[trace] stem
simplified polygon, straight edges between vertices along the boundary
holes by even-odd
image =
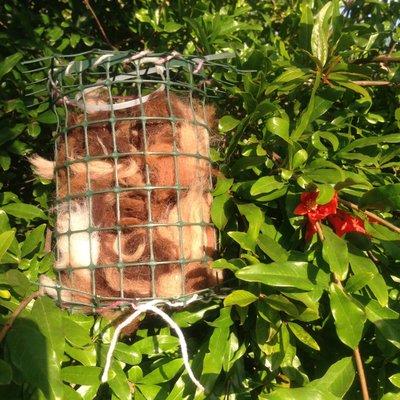
[[[32,300],[37,298],[41,292],[37,291],[35,292],[34,292],[29,296],[22,300],[18,307],[17,307],[11,315],[9,320],[3,327],[0,332],[0,343],[1,343],[9,330],[10,330],[19,314],[23,311]]]
[[[354,358],[355,360],[361,388],[363,400],[370,400],[368,389],[367,382],[363,365],[360,351],[357,346],[353,351]],[[316,227],[318,236],[321,242],[324,240],[324,237],[320,223],[316,221]],[[336,274],[333,274],[333,280],[335,284],[337,284],[343,291],[343,287],[342,283]]]
[[[357,205],[351,202],[344,200],[340,199],[340,202],[345,205],[353,209],[354,210],[363,212],[366,215],[377,222],[387,227],[393,231],[400,234],[400,228],[391,223],[375,214],[369,211],[360,209]]]
[[[359,86],[367,87],[372,86],[398,86],[398,85],[388,81],[379,81],[365,80],[362,80],[358,81],[350,81],[353,83],[358,85]]]
[[[90,4],[89,0],[83,0],[84,3],[86,7],[90,12],[95,20],[96,23],[104,39],[109,46],[114,49],[117,49],[110,41],[103,27],[94,10]]]
[[[367,385],[367,382],[363,365],[362,358],[360,352],[359,347],[354,348],[354,356],[356,363],[362,393],[363,399],[364,400],[368,400],[370,399]]]

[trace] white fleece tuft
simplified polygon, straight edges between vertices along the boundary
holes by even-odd
[[[48,160],[38,155],[32,155],[34,156],[28,158],[28,161],[32,164],[34,171],[39,177],[50,180],[54,179],[54,174],[55,162],[53,161]]]

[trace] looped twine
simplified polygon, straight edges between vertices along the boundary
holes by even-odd
[[[134,321],[143,313],[150,311],[160,316],[176,333],[179,340],[183,362],[188,375],[192,381],[199,390],[204,391],[204,388],[194,375],[190,365],[189,360],[187,345],[183,332],[172,318],[158,307],[160,305],[166,305],[172,307],[180,307],[185,306],[199,299],[196,293],[193,297],[186,301],[182,302],[171,302],[164,300],[153,300],[137,306],[131,304],[132,308],[134,311],[131,315],[118,325],[115,331],[107,354],[106,361],[101,380],[103,383],[107,382],[113,354],[120,334],[123,329]]]

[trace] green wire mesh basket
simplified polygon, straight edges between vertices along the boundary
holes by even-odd
[[[232,57],[226,53],[203,57],[184,57],[177,53],[165,54],[96,51],[78,55],[54,56],[38,60],[41,66],[30,72],[48,71],[48,84],[58,121],[54,162],[34,156],[32,163],[38,174],[46,178],[54,178],[56,186],[55,207],[56,218],[55,231],[57,258],[55,266],[57,282],[42,276],[41,284],[45,292],[57,298],[59,303],[73,307],[90,307],[95,310],[117,304],[148,301],[154,299],[188,299],[194,294],[211,295],[223,277],[209,265],[216,248],[216,235],[210,220],[212,170],[209,155],[209,139],[214,119],[214,111],[207,101],[216,94],[207,87],[209,77],[215,70],[229,68],[216,60]]]

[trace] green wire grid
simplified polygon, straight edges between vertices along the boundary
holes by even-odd
[[[56,166],[56,209],[61,204],[67,204],[69,216],[69,229],[65,232],[55,232],[56,239],[64,235],[68,237],[69,250],[71,251],[71,235],[86,231],[89,237],[90,264],[86,266],[57,268],[59,282],[51,288],[56,290],[59,304],[66,305],[62,298],[64,291],[90,298],[93,311],[118,303],[119,305],[144,302],[157,298],[156,287],[156,267],[164,265],[179,265],[181,274],[181,296],[172,299],[181,302],[192,297],[193,293],[185,293],[185,268],[189,263],[210,261],[207,255],[199,259],[185,259],[183,248],[183,227],[188,226],[199,226],[203,229],[213,224],[204,221],[197,223],[182,222],[180,207],[182,193],[189,188],[180,185],[178,157],[191,157],[195,159],[198,166],[201,159],[209,164],[209,188],[212,189],[211,160],[200,153],[197,139],[197,147],[193,153],[184,153],[179,151],[176,141],[176,124],[183,120],[174,116],[171,104],[171,94],[184,94],[191,109],[192,119],[188,121],[194,128],[198,139],[198,128],[210,130],[205,123],[197,120],[194,105],[195,101],[202,106],[203,121],[206,121],[205,101],[219,96],[218,90],[207,88],[207,81],[214,71],[229,71],[231,67],[218,61],[231,58],[233,54],[225,53],[202,57],[190,56],[183,56],[177,53],[121,52],[110,52],[98,50],[73,55],[56,55],[26,62],[31,68],[29,72],[37,74],[40,78],[31,84],[33,90],[31,94],[41,93],[43,89],[35,90],[46,80],[58,120],[55,148],[56,160],[60,140],[64,140],[65,148],[65,162]],[[176,184],[171,186],[158,186],[151,183],[149,165],[144,161],[145,186],[120,187],[118,176],[118,161],[126,157],[145,157],[159,155],[173,157],[175,180]],[[128,262],[122,260],[121,233],[123,229],[145,228],[148,236],[149,250],[149,259],[144,261]],[[146,191],[147,223],[121,226],[120,196],[123,192]],[[153,229],[162,226],[179,228],[179,260],[156,260],[154,255],[153,240]],[[178,219],[176,223],[162,223],[153,221],[151,205],[152,191],[171,189],[176,191],[176,199]],[[133,268],[140,266],[149,266],[151,275],[151,297],[131,298],[125,295],[124,286],[124,270],[129,267]],[[92,257],[92,233],[104,231],[117,233],[118,262],[109,264],[94,263]],[[173,135],[173,148],[171,152],[148,152],[147,134],[146,125],[153,120],[161,121],[166,120],[171,124]],[[119,152],[116,139],[116,124],[122,121],[134,121],[141,126],[141,132],[143,136],[143,150],[132,152]],[[116,198],[116,225],[96,228],[92,219],[93,196],[112,192]],[[89,155],[88,128],[94,124],[110,124],[113,148],[112,153],[101,155]],[[92,160],[113,160],[115,186],[109,189],[96,190],[92,188],[88,164]],[[97,293],[96,280],[96,270],[102,268],[117,268],[119,272],[120,288],[119,296],[101,296]],[[108,117],[89,121],[85,93],[101,88],[108,98]],[[149,117],[145,115],[144,98],[151,93],[161,91],[165,92],[169,114],[168,117]],[[61,285],[63,271],[70,275],[79,269],[90,270],[92,288],[90,293]],[[71,230],[72,201],[76,199],[83,199],[88,203],[89,219],[89,228],[81,230]],[[68,133],[74,129],[83,129],[85,144],[85,156],[78,159],[70,159],[68,140]],[[86,179],[87,191],[72,194],[70,166],[75,163],[86,163]],[[120,103],[114,101],[119,98],[128,99],[138,99],[140,114],[133,116],[118,116],[116,112]],[[66,171],[68,192],[63,198],[59,196],[58,172],[61,168]],[[195,292],[205,301],[211,298],[218,297],[217,288],[208,288]],[[68,124],[71,107],[75,110],[81,109],[83,120],[73,125]],[[87,307],[88,303],[73,300],[67,304],[72,308]],[[204,234],[202,234],[203,248],[205,247]],[[47,79],[43,78],[44,73],[48,74]]]

